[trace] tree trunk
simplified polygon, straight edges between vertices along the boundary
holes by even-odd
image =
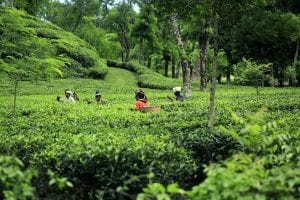
[[[296,50],[294,58],[294,64],[298,61],[299,49],[299,45],[300,31],[297,39],[296,48]]]
[[[185,91],[184,95],[188,98],[191,97],[191,86],[190,73],[190,69],[186,53],[184,47],[183,41],[182,41],[177,22],[176,15],[174,14],[172,15],[171,16],[171,24],[174,36],[175,36],[176,41],[179,48],[180,54],[180,59],[182,68],[183,76],[183,83]]]
[[[193,70],[193,77],[197,77],[195,78],[197,81],[200,76],[200,57],[199,55],[197,59],[196,58],[195,66]],[[200,53],[198,54],[200,55]]]
[[[298,62],[299,50],[299,46],[300,32],[299,33],[297,40],[296,46],[296,50],[294,58],[294,62],[293,65],[295,69],[294,81],[292,82],[295,82],[295,86],[297,86],[298,83],[299,85],[300,80],[298,80],[297,73],[298,69],[297,71],[297,66],[298,66],[300,65],[296,62]]]
[[[175,70],[176,64],[175,59],[172,59],[172,78],[175,78]]]
[[[184,87],[184,91],[185,93],[184,92],[185,97],[191,97],[191,85],[190,72],[190,68],[187,60],[183,60],[181,64],[182,66],[182,71]]]
[[[232,53],[231,54],[232,49],[230,48],[226,48],[228,49],[224,49],[224,50],[226,54],[226,56],[228,60],[228,66],[225,71],[226,75],[226,81],[227,85],[230,85],[231,81],[231,74],[233,70],[233,66]]]
[[[144,47],[144,45],[143,38],[140,38],[140,46],[139,50],[138,55],[139,64],[142,64],[143,66],[144,62],[143,53],[144,49],[143,51]]]
[[[232,65],[229,60],[228,68],[226,72],[226,82],[229,86],[231,82],[231,78],[229,77],[231,77],[231,73]]]
[[[179,78],[180,70],[180,65],[178,62],[176,65],[175,78]]]
[[[210,1],[211,5],[211,26],[213,29],[213,44],[214,54],[212,70],[212,80],[210,88],[210,101],[209,114],[209,118],[208,127],[212,127],[214,126],[215,116],[215,99],[216,83],[216,79],[218,60],[218,25],[216,9],[216,0],[212,0]]]
[[[152,67],[151,66],[151,62],[152,62],[151,56],[148,56],[147,67],[148,68]]]
[[[169,60],[167,59],[165,59],[164,66],[165,72],[165,76],[168,77],[168,70]]]
[[[204,91],[205,90],[207,86],[206,69],[207,58],[207,54],[209,43],[209,39],[207,31],[208,22],[207,18],[206,21],[204,29],[204,36],[202,39],[199,35],[200,53],[199,51],[200,63],[200,91]]]
[[[125,32],[124,34],[124,43],[125,47],[124,45],[125,49],[125,62],[128,62],[129,60],[130,49],[129,40]]]

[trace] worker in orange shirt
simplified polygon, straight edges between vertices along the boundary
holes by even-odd
[[[138,110],[142,107],[148,106],[148,101],[147,97],[142,89],[137,89],[135,92],[135,99],[136,97],[135,105],[135,109]]]

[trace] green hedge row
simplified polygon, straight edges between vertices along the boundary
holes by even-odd
[[[3,113],[5,117],[0,120],[1,144],[0,154],[16,156],[21,159],[25,166],[35,168],[38,172],[38,176],[33,183],[37,190],[37,195],[42,198],[53,198],[58,197],[67,199],[78,198],[85,199],[101,195],[107,199],[114,199],[123,193],[136,194],[150,182],[159,182],[166,184],[177,182],[184,188],[188,188],[204,179],[203,165],[216,160],[226,158],[232,150],[238,147],[233,140],[206,128],[205,112],[200,111],[194,111],[196,104],[192,102],[185,104],[162,104],[162,112],[158,115],[146,114],[125,109],[119,109],[123,106],[119,103],[114,106],[108,105],[99,106],[59,104],[49,105],[43,102],[37,102],[33,105],[29,105],[17,111],[19,113],[16,119],[12,118],[8,113]],[[74,185],[70,188],[68,187],[61,191],[56,187],[48,185],[50,178],[48,174],[49,169],[54,172],[60,177],[64,177]],[[153,173],[155,177],[149,178],[148,175]],[[117,188],[121,188],[123,192],[117,192]]]
[[[145,88],[158,89],[172,89],[173,87],[182,85],[182,81],[178,79],[174,79],[166,77],[142,65],[135,63],[120,63],[115,61],[109,60],[107,60],[107,66],[109,67],[113,67],[125,69],[133,72],[137,74],[138,79],[137,83],[139,87]]]

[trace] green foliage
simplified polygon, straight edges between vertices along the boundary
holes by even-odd
[[[19,105],[14,119],[10,114],[12,89],[8,82],[2,81],[0,85],[0,110],[0,154],[13,155],[19,158],[26,167],[34,168],[40,175],[33,180],[36,191],[35,196],[39,198],[59,199],[111,199],[132,197],[142,192],[150,199],[159,196],[163,198],[168,196],[172,199],[197,197],[199,189],[192,193],[191,188],[203,182],[205,186],[200,192],[205,192],[208,187],[218,187],[216,191],[225,191],[221,184],[227,181],[234,194],[234,183],[241,183],[241,188],[253,188],[248,185],[262,173],[269,183],[259,180],[269,188],[263,187],[265,193],[259,193],[255,190],[250,191],[254,194],[270,195],[274,190],[277,195],[298,195],[293,193],[297,180],[290,175],[299,173],[291,169],[297,169],[296,160],[299,153],[299,91],[295,88],[261,88],[258,100],[256,96],[256,91],[253,87],[219,86],[216,108],[216,127],[223,125],[225,130],[207,128],[207,107],[208,93],[195,93],[192,98],[183,102],[169,102],[166,97],[172,94],[172,90],[157,90],[145,88],[150,105],[160,105],[161,113],[143,113],[130,110],[134,105],[135,75],[124,70],[109,68],[108,76],[103,80],[81,79],[62,79],[45,82],[38,80],[34,83],[26,81],[20,82]],[[68,88],[75,90],[80,97],[80,101],[73,104],[55,102],[55,98],[63,89]],[[107,103],[99,105],[95,104],[87,104],[87,100],[93,98],[95,89],[100,89]],[[216,175],[206,175],[203,170],[203,165],[209,166],[215,162]],[[255,173],[252,178],[243,182],[245,176],[234,169],[242,169],[245,174]],[[261,107],[269,108],[264,115],[252,115]],[[252,162],[257,172],[246,168],[245,163]],[[251,194],[247,190],[244,194],[239,187],[235,192],[241,196]],[[230,166],[230,176],[222,173],[228,170],[227,164],[223,164],[222,160]],[[230,109],[237,113],[232,121]],[[160,183],[153,186],[146,186],[152,183]],[[149,189],[143,191],[144,186]],[[285,186],[290,181],[290,186]]]
[[[298,64],[297,63],[293,66],[289,66],[285,69],[284,74],[285,80],[289,82],[289,85],[293,86],[297,86],[298,82],[297,77],[298,71],[297,73],[297,68]]]
[[[138,83],[137,81],[138,86],[146,88],[159,89],[172,89],[173,87],[177,85],[181,85],[181,82],[178,80],[165,77],[161,74],[157,73],[152,70],[141,65],[136,63],[118,63],[115,61],[108,60],[106,64],[110,67],[115,67],[129,70],[137,74],[138,78]]]
[[[276,9],[268,9],[272,1],[265,1],[266,5],[264,6],[254,6],[247,11],[241,14],[239,22],[229,34],[228,38],[234,35],[235,39],[231,42],[234,51],[230,51],[233,53],[233,59],[237,62],[244,57],[250,58],[259,63],[273,63],[274,70],[273,73],[274,77],[279,79],[279,84],[283,86],[283,72],[287,66],[292,64],[296,49],[296,42],[299,33],[300,19],[298,15],[288,12],[283,12]]]
[[[232,128],[226,129],[222,128],[226,133],[232,136],[245,145],[252,154],[239,153],[224,162],[224,164],[211,165],[206,169],[208,177],[203,183],[193,189],[191,192],[192,197],[196,198],[209,199],[213,198],[216,199],[269,199],[273,198],[286,199],[295,199],[299,198],[299,187],[300,175],[299,166],[300,162],[298,157],[300,140],[299,139],[299,129],[294,127],[299,127],[300,120],[295,116],[279,120],[277,122],[265,122],[265,118],[261,112],[249,117],[249,121],[238,117],[234,115],[233,119],[235,123],[240,124],[242,128],[233,130]]]
[[[154,184],[150,184],[145,188],[143,190],[144,193],[140,193],[137,197],[137,200],[147,200],[151,199],[164,200],[170,200],[174,198],[179,197],[179,195],[184,195],[185,193],[185,191],[184,190],[179,188],[178,185],[179,184],[171,184],[166,187],[168,188],[166,188],[162,185],[158,183],[152,183]]]
[[[243,59],[243,61],[239,63],[234,66],[235,76],[234,81],[236,84],[243,85],[252,85],[257,86],[262,85],[260,86],[269,85],[271,80],[271,79],[270,75],[266,75],[266,72],[270,71],[270,67],[272,67],[272,64],[257,64],[251,60]]]
[[[28,198],[32,198],[34,197],[35,189],[32,187],[31,182],[32,178],[36,176],[37,175],[35,171],[33,170],[28,169],[24,170],[24,166],[22,162],[18,159],[14,157],[0,155],[0,187],[1,193],[0,195],[1,199],[13,200],[16,199],[24,200]]]
[[[31,78],[33,74],[38,75],[39,78],[45,78],[51,76],[48,72],[57,73],[66,77],[71,76],[94,76],[96,71],[97,77],[103,77],[107,72],[107,68],[104,62],[99,57],[95,50],[73,34],[65,32],[60,28],[52,24],[40,20],[21,11],[0,7],[1,12],[0,19],[0,31],[1,35],[0,44],[0,52],[1,66],[10,66],[13,68],[27,72],[26,78]],[[41,72],[45,72],[47,75],[43,77]]]
[[[113,8],[110,11],[103,21],[104,27],[110,31],[115,33],[118,35],[118,39],[120,43],[120,45],[122,49],[122,61],[128,62],[129,60],[130,53],[131,47],[131,43],[132,43],[129,36],[131,27],[134,22],[135,13],[133,9],[129,4],[124,1],[123,2],[118,4]]]
[[[131,29],[131,30],[130,34],[132,38],[136,39],[139,46],[139,50],[138,54],[139,58],[139,63],[143,63],[149,58],[151,54],[160,52],[162,48],[162,46],[158,39],[158,33],[157,18],[155,15],[155,9],[153,5],[148,5],[150,6],[146,6],[142,7],[136,20]],[[144,59],[141,57],[145,57]]]
[[[233,113],[232,118],[233,124],[227,128],[221,127],[223,131],[242,143],[247,147],[247,151],[236,153],[228,159],[221,163],[210,164],[206,169],[207,177],[204,182],[194,187],[188,192],[177,187],[173,190],[175,194],[188,199],[274,199],[299,199],[300,170],[299,172],[300,161],[298,155],[300,151],[299,146],[300,142],[299,137],[299,118],[297,116],[289,116],[288,118],[279,120],[277,122],[266,122],[263,110],[246,119],[239,117]],[[137,196],[141,199],[170,199],[175,196],[162,185],[157,183],[154,183],[149,185]],[[168,188],[173,185],[168,185]]]
[[[58,189],[61,190],[62,190],[67,187],[73,187],[73,184],[66,179],[68,178],[62,177],[58,177],[53,171],[49,170],[48,169],[47,173],[49,176],[50,180],[49,182],[49,186],[56,185],[57,185]]]
[[[121,48],[119,43],[117,34],[113,33],[108,33],[101,29],[95,26],[96,22],[96,21],[95,17],[85,17],[80,25],[76,30],[76,34],[82,38],[94,47],[95,47],[98,53],[101,58],[117,60],[121,54]]]

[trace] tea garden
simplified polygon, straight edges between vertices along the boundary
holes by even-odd
[[[162,81],[159,89],[144,88],[148,96],[151,105],[160,105],[161,109],[160,113],[144,113],[132,110],[134,102],[134,92],[137,80],[134,73],[120,69],[110,68],[107,76],[104,80],[82,79],[64,79],[47,81],[21,82],[18,87],[16,116],[12,116],[13,88],[9,81],[1,81],[0,112],[0,179],[1,198],[12,199],[300,199],[300,90],[296,88],[261,88],[218,85],[216,99],[216,122],[214,128],[207,128],[209,99],[209,92],[199,92],[194,82],[192,97],[184,102],[170,102],[167,97],[173,95],[169,86],[163,87],[167,83]],[[63,95],[63,91],[68,88],[75,90],[79,95],[80,101],[75,104],[62,103],[55,100],[56,95]],[[96,88],[101,90],[106,103],[101,105],[87,104],[87,100],[92,99]],[[181,84],[179,80],[172,84]]]

